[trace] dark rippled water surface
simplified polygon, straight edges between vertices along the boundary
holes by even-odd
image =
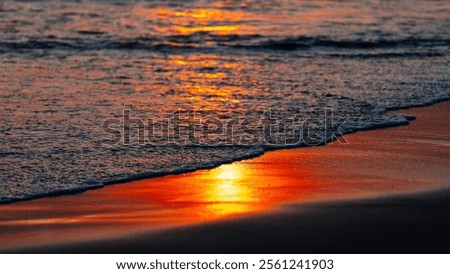
[[[258,155],[269,148],[322,143],[340,134],[362,129],[407,123],[407,117],[385,114],[387,109],[421,105],[450,98],[450,1],[132,1],[4,1],[0,2],[0,201],[4,202],[89,188],[128,179],[210,167],[221,163]],[[124,135],[129,137],[115,142],[111,140]],[[141,120],[143,124],[142,132],[137,129]]]

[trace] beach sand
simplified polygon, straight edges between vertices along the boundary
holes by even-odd
[[[261,157],[221,166],[217,168],[111,186],[79,194],[40,199],[4,205],[0,205],[0,252],[63,253],[277,253],[360,253],[429,253],[450,252],[450,152],[450,102],[443,102],[430,107],[401,110],[396,112],[416,115],[417,119],[406,126],[347,134],[344,139],[326,146],[281,150],[268,152]]]

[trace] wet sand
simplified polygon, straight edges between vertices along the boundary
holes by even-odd
[[[345,136],[348,145],[338,141],[328,146],[272,151],[260,157],[222,166],[217,168],[111,186],[81,194],[41,199],[0,206],[0,252],[125,253],[148,253],[213,252],[217,253],[272,252],[314,253],[319,252],[398,252],[409,253],[450,252],[450,219],[450,191],[446,190],[450,184],[450,101],[428,107],[403,110],[397,112],[416,115],[417,119],[407,126],[356,133]]]

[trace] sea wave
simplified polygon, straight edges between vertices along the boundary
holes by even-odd
[[[278,38],[274,37],[265,37],[257,35],[216,35],[208,33],[201,34],[197,34],[160,37],[109,38],[105,39],[101,38],[96,39],[91,37],[90,39],[73,38],[69,39],[35,38],[30,38],[23,41],[6,41],[0,42],[0,51],[7,52],[13,50],[29,50],[38,49],[49,50],[53,49],[60,50],[168,50],[193,49],[202,50],[218,48],[229,48],[253,50],[278,50],[282,51],[315,49],[320,48],[343,49],[358,49],[362,50],[404,48],[419,48],[446,47],[447,52],[450,45],[450,39],[440,38],[420,38],[412,37],[393,39],[384,38],[371,40],[357,39],[337,39],[322,36],[312,37],[307,36]],[[95,33],[90,36],[97,36]]]

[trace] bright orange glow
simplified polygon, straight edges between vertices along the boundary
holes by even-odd
[[[174,209],[175,211],[169,211],[164,215],[177,223],[189,223],[201,220],[202,221],[214,220],[239,215],[264,211],[272,208],[285,199],[290,200],[300,197],[303,192],[309,189],[310,185],[305,182],[299,182],[299,177],[288,177],[278,180],[273,180],[271,175],[279,168],[285,169],[274,162],[274,170],[267,170],[260,174],[255,174],[255,168],[250,168],[244,161],[220,166],[211,170],[199,171],[179,176],[170,176],[148,180],[129,185],[128,191],[119,195],[139,200],[148,200],[163,208]],[[294,171],[302,177],[305,171]],[[257,184],[254,178],[259,178]],[[116,187],[112,186],[109,190]]]
[[[255,28],[247,24],[242,24],[243,21],[251,20],[250,14],[240,11],[230,11],[215,9],[195,9],[182,11],[178,11],[166,8],[156,8],[150,9],[138,6],[133,9],[133,14],[136,20],[144,19],[148,21],[157,19],[168,23],[164,26],[157,26],[158,33],[163,33],[169,35],[175,34],[182,35],[189,35],[198,32],[210,32],[218,35],[241,34],[255,34]],[[137,23],[125,21],[122,23],[129,25],[134,25]]]
[[[190,17],[196,19],[200,21],[234,21],[234,22],[243,20],[247,14],[241,11],[230,11],[214,9],[195,9],[191,11],[175,12],[175,15],[179,17]]]
[[[186,35],[197,32],[213,32],[222,35],[226,35],[235,32],[238,28],[237,26],[231,25],[225,25],[223,26],[205,26],[185,27],[176,27],[175,29],[179,34]]]
[[[219,73],[205,73],[202,75],[206,78],[210,79],[225,78],[227,74],[223,73],[217,72]]]
[[[250,189],[246,184],[243,183],[243,177],[248,176],[242,166],[236,165],[225,165],[209,172],[207,178],[214,183],[208,186],[205,191],[205,196],[204,200],[210,203],[212,203],[206,207],[215,215],[225,215],[236,214],[242,212],[254,210],[254,203],[252,206],[252,203],[256,202],[261,198],[253,196],[258,194]]]
[[[235,165],[223,165],[212,171],[210,175],[211,177],[216,179],[219,180],[227,181],[228,180],[232,181],[240,179],[244,176],[245,169],[244,171],[241,166]]]
[[[214,67],[219,65],[217,61],[214,59],[219,59],[219,57],[214,55],[199,54],[199,55],[192,56],[187,58],[183,56],[179,55],[172,55],[170,59],[168,61],[169,65],[188,66],[195,68],[210,67]]]

